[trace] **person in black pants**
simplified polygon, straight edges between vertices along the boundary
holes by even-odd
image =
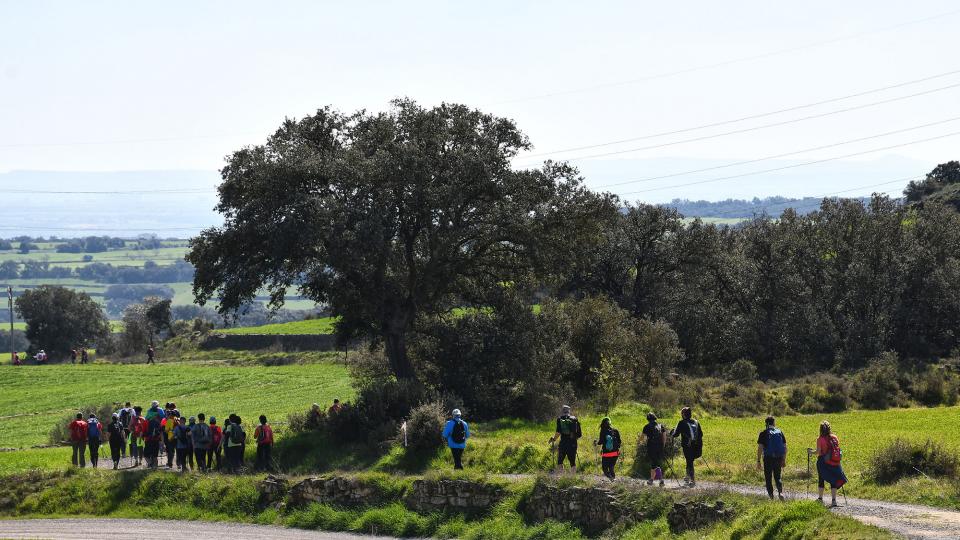
[[[108,438],[114,470],[118,469],[122,453],[122,450],[125,444],[124,433],[124,428],[120,421],[118,413],[113,413],[111,422],[107,428]]]
[[[563,473],[563,464],[565,460],[569,462],[571,472],[576,473],[578,439],[583,436],[581,428],[578,418],[570,414],[571,410],[570,405],[563,405],[561,417],[557,417],[555,435],[548,440],[552,444],[559,438],[557,463],[558,471]]]
[[[757,468],[763,467],[765,483],[769,498],[773,499],[773,480],[775,480],[779,499],[784,501],[781,473],[784,465],[787,448],[785,436],[775,425],[775,420],[774,416],[768,416],[765,423],[767,427],[758,435]]]
[[[696,459],[702,456],[702,439],[703,435],[701,426],[696,420],[692,419],[692,411],[688,406],[681,409],[681,420],[671,434],[674,438],[681,437],[681,444],[686,463],[686,476],[685,480],[690,487],[695,486],[695,473],[694,464]]]
[[[609,417],[605,417],[601,420],[599,435],[595,444],[600,447],[602,472],[609,480],[613,481],[616,477],[615,470],[617,461],[620,454],[621,440],[619,431],[611,425],[611,421]]]

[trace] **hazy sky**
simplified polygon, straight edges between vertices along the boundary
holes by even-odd
[[[825,100],[960,70],[956,32],[960,19],[960,5],[952,1],[664,2],[320,2],[316,1],[60,2],[0,0],[0,172],[16,170],[74,171],[217,170],[230,150],[261,141],[286,117],[300,117],[327,103],[344,110],[385,108],[393,97],[409,96],[426,104],[455,100],[515,119],[536,145],[536,153],[641,137]],[[902,183],[876,188],[858,188],[928,171],[935,163],[958,158],[958,135],[786,171],[686,186],[682,184],[861,152],[960,132],[960,120],[808,153],[686,176],[608,188],[629,198],[656,201],[679,197],[715,199],[756,194],[818,195],[852,188],[851,195],[902,188]],[[960,117],[959,87],[852,111],[745,133],[577,162],[593,187],[793,152]],[[574,157],[666,143],[882,101],[960,83],[959,73],[920,83],[740,123],[553,156]]]

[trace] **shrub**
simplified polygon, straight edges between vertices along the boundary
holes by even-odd
[[[928,367],[914,377],[910,385],[909,391],[911,395],[917,402],[930,407],[939,405],[948,401],[952,382],[946,373],[933,367]]]
[[[899,383],[900,374],[897,360],[895,355],[891,353],[887,353],[872,361],[870,365],[856,374],[854,378],[855,397],[864,408],[873,409],[885,409],[897,404],[901,401],[900,397],[901,391]]]
[[[112,415],[114,411],[114,404],[110,403],[105,403],[100,405],[88,405],[83,407],[78,410],[67,415],[54,425],[49,434],[49,440],[51,444],[60,444],[70,440],[70,435],[69,424],[75,420],[78,412],[82,414],[84,420],[88,419],[90,414],[94,414],[99,421],[105,425],[110,423]]]
[[[408,451],[425,454],[434,452],[444,444],[441,434],[445,424],[445,408],[441,402],[428,402],[420,405],[414,409],[406,423],[407,431]]]
[[[912,443],[899,438],[878,450],[872,458],[868,474],[877,484],[889,484],[906,477],[924,475],[931,477],[935,477],[952,479],[956,477],[960,460],[957,455],[951,452],[939,443],[928,440],[924,444]]]
[[[300,433],[325,429],[328,417],[324,409],[317,407],[301,413],[291,413],[288,417],[288,428],[294,433]]]
[[[727,380],[745,385],[748,385],[756,381],[758,374],[756,366],[750,361],[746,359],[739,359],[727,367],[724,372],[724,375]]]

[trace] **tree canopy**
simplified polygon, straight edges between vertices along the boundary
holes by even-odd
[[[195,265],[194,294],[201,304],[217,296],[221,313],[238,310],[265,287],[278,307],[288,289],[296,286],[305,296],[328,305],[339,320],[336,331],[342,340],[364,336],[384,341],[392,372],[399,378],[416,377],[406,350],[406,339],[419,315],[444,312],[459,302],[481,298],[484,291],[532,272],[549,274],[579,242],[600,236],[598,216],[615,213],[615,199],[585,190],[573,167],[548,162],[538,169],[514,170],[510,159],[532,145],[511,121],[450,103],[427,109],[409,100],[397,100],[388,112],[373,114],[362,111],[347,115],[327,108],[301,120],[287,120],[266,143],[233,152],[222,172],[218,210],[226,217],[224,226],[206,230],[193,240],[187,259]]]
[[[44,285],[26,291],[15,300],[16,311],[27,323],[26,334],[33,350],[43,349],[54,358],[65,355],[69,350],[77,346],[87,347],[104,343],[109,338],[110,330],[109,323],[102,309],[88,294],[59,286]]]

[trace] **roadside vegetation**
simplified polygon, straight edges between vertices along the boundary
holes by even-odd
[[[496,482],[507,489],[507,497],[485,514],[473,515],[456,512],[420,513],[407,509],[402,502],[415,477],[361,476],[384,491],[384,501],[378,505],[348,507],[314,503],[299,507],[278,506],[262,502],[256,485],[263,477],[198,476],[139,471],[119,475],[102,472],[77,470],[50,474],[33,473],[7,478],[0,488],[0,516],[66,517],[71,516],[95,516],[166,519],[173,515],[180,519],[244,522],[302,528],[396,536],[474,539],[578,539],[591,537],[574,525],[549,520],[541,523],[528,522],[521,511],[533,488],[533,480]],[[830,513],[821,506],[809,502],[771,503],[754,498],[724,493],[704,493],[691,496],[647,490],[625,499],[630,508],[642,512],[643,519],[634,523],[627,522],[592,537],[601,539],[696,538],[788,539],[803,531],[806,538],[891,538],[881,530]],[[733,520],[683,534],[672,534],[665,514],[680,497],[689,500],[722,501],[736,512]],[[485,482],[493,481],[474,474],[447,476]]]

